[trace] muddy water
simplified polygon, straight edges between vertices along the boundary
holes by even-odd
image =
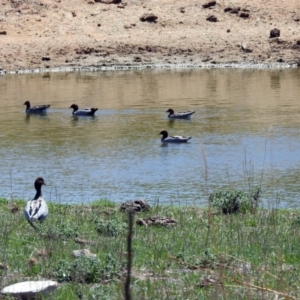
[[[0,77],[1,106],[0,115],[0,197],[29,199],[34,196],[33,183],[36,176],[43,176],[48,185],[42,190],[45,200],[67,203],[84,203],[103,198],[118,202],[145,197],[150,202],[171,203],[175,205],[196,204],[206,204],[209,193],[220,188],[230,188],[248,190],[255,186],[262,185],[264,205],[291,207],[298,204],[300,171],[300,71],[296,69],[284,70],[226,70],[221,70],[139,71],[80,73],[64,73],[36,75],[13,75]],[[188,144],[162,145],[158,133],[165,128],[172,134],[193,136]],[[23,102],[28,99],[33,104],[52,104],[47,116],[25,116]],[[73,118],[69,106],[75,102],[80,107],[90,106],[99,108],[95,118]],[[190,120],[169,121],[165,112],[170,106],[177,111],[193,109],[197,111]]]

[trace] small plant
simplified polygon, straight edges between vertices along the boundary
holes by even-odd
[[[110,253],[106,255],[102,267],[103,278],[106,279],[110,279],[117,275],[117,272],[118,266],[117,262],[113,256]]]
[[[47,238],[55,240],[56,239],[64,240],[72,238],[78,237],[78,227],[67,223],[63,223],[61,224],[46,224],[49,226],[39,226],[39,230],[42,235],[43,236]]]
[[[91,288],[90,291],[89,295],[87,297],[88,300],[99,300],[97,299],[105,300],[109,300],[114,299],[113,297],[113,293],[111,287],[106,285],[98,285]]]
[[[206,268],[208,267],[213,268],[217,261],[217,258],[215,254],[209,250],[205,250],[203,254],[202,252],[201,258],[197,260],[197,264],[201,266],[202,267]]]
[[[250,211],[257,207],[258,203],[261,193],[261,189],[257,188],[250,197],[247,192],[233,190],[219,191],[215,192],[210,195],[210,199],[212,206],[219,209],[225,214],[228,214],[240,212],[246,213],[244,212]]]
[[[295,227],[299,227],[300,225],[300,216],[297,216],[292,222],[292,226]]]
[[[72,281],[74,282],[91,283],[101,282],[102,273],[102,269],[103,267],[101,261],[97,258],[88,258],[82,257],[74,260],[71,266]]]
[[[54,276],[58,282],[67,282],[90,283],[98,283],[104,280],[113,278],[117,273],[117,264],[115,259],[111,255],[107,255],[103,261],[97,258],[93,258],[81,257],[77,258],[72,262],[65,260],[60,260],[57,265],[53,273]]]
[[[98,233],[100,233],[102,235],[112,237],[116,236],[126,231],[127,227],[127,225],[120,220],[114,219],[107,220],[99,219],[97,220],[96,221],[96,226]]]
[[[57,265],[53,273],[53,275],[59,283],[60,282],[70,282],[71,280],[71,265],[69,261],[65,260],[60,260]]]
[[[209,250],[205,250],[200,256],[191,255],[193,256],[188,256],[182,253],[180,253],[175,257],[180,260],[183,264],[186,263],[190,266],[194,266],[194,267],[198,266],[202,268],[209,268],[213,269],[214,268],[216,263],[217,263],[217,258],[215,254],[210,250],[208,249]]]

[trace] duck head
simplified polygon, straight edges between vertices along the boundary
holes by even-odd
[[[166,130],[162,130],[159,134],[160,135],[161,134],[163,139],[167,138],[168,136],[168,132]]]
[[[30,102],[29,101],[25,101],[23,105],[26,105],[26,109],[27,111],[30,107]]]
[[[170,108],[171,109],[169,109],[165,112],[172,114],[170,115],[174,114],[174,110]]]
[[[42,177],[38,177],[35,181],[34,185],[35,187],[35,189],[37,189],[41,188],[42,185],[46,185],[46,184],[43,178]]]
[[[77,104],[73,104],[69,107],[73,109],[73,112],[77,111],[79,108]]]
[[[34,185],[36,190],[36,194],[34,198],[34,200],[36,200],[40,197],[42,196],[42,193],[41,189],[42,185],[46,185],[43,178],[42,177],[38,177],[35,181]]]

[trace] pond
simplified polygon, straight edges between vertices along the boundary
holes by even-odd
[[[107,199],[117,202],[145,198],[151,203],[182,205],[207,205],[208,194],[215,190],[226,188],[248,191],[257,186],[262,186],[264,205],[290,207],[298,204],[300,172],[300,69],[277,70],[211,69],[193,70],[167,70],[117,71],[82,73],[53,73],[22,75],[9,75],[0,77],[1,106],[0,145],[0,197],[30,199],[35,195],[33,184],[36,177],[42,176],[47,184],[43,189],[43,196],[48,201],[67,203],[85,203],[100,199]],[[167,129],[170,135],[184,135],[193,137],[187,144],[161,144],[159,132],[163,129]],[[27,116],[23,104],[27,99],[33,104],[52,104],[46,116]],[[98,107],[95,118],[87,117],[73,118],[70,106],[73,102],[81,107]],[[166,111],[170,107],[176,111],[197,110],[190,120],[168,120]]]

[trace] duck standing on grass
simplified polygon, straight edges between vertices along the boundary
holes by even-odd
[[[79,108],[77,104],[73,104],[69,107],[72,108],[73,108],[73,113],[71,113],[75,116],[94,116],[95,112],[99,109],[97,108],[88,108],[80,109],[79,111]]]
[[[186,119],[190,118],[191,115],[195,113],[195,111],[191,111],[181,112],[175,113],[173,109],[170,108],[165,112],[169,113],[168,118],[175,119]]]
[[[41,222],[48,216],[48,209],[47,205],[45,201],[42,197],[42,190],[41,192],[42,185],[46,185],[43,178],[42,177],[38,177],[35,181],[34,185],[36,190],[36,194],[34,198],[33,199],[28,201],[26,206],[24,210],[24,213],[25,217],[29,223],[32,227],[36,228],[33,224],[33,222],[37,221],[37,220]]]
[[[45,105],[38,105],[31,107],[31,105],[29,101],[27,101],[22,105],[26,105],[26,110],[24,111],[28,114],[45,114],[47,113],[47,109],[51,106],[49,104]]]
[[[161,141],[164,143],[183,143],[188,141],[192,137],[176,136],[168,136],[168,132],[166,130],[162,130],[159,134],[163,135],[162,136]]]

